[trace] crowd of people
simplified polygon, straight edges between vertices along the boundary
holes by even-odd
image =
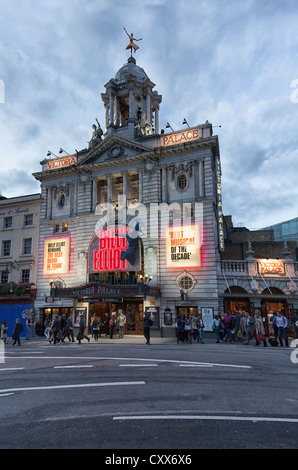
[[[215,315],[212,324],[212,330],[215,336],[216,343],[242,343],[247,346],[255,338],[255,346],[262,344],[267,348],[267,341],[271,346],[289,347],[289,337],[288,332],[290,328],[294,338],[298,340],[298,314],[294,314],[290,322],[281,311],[273,312],[266,326],[266,318],[262,316],[260,311],[256,310],[254,316],[245,311],[228,312],[223,315]],[[188,314],[177,316],[176,329],[177,344],[182,343],[192,344],[192,342],[204,343],[204,331],[205,327],[201,313],[196,316]],[[103,333],[112,339],[117,332],[120,339],[124,337],[124,330],[126,323],[126,317],[123,312],[112,312],[111,317],[107,312],[103,322],[99,316],[93,315],[90,321],[91,336],[97,342]],[[73,319],[71,315],[65,320],[61,315],[54,315],[51,321],[46,320],[44,333],[49,343],[60,344],[68,338],[69,342],[75,342]],[[76,338],[79,345],[84,338],[89,342],[90,338],[85,334],[86,324],[84,315],[80,313],[76,326],[78,330]],[[143,321],[146,344],[150,344],[150,329],[153,323],[149,312],[144,315]],[[13,344],[20,343],[20,336],[23,331],[23,323],[17,318],[12,334]],[[4,344],[7,344],[7,321],[2,321],[0,328],[0,338]],[[26,322],[26,339],[30,339],[31,323],[29,318]]]
[[[292,331],[294,339],[298,339],[298,315],[294,314],[291,322],[283,315],[281,311],[273,312],[269,320],[271,327],[266,328],[266,318],[262,316],[260,311],[256,310],[254,316],[245,311],[228,312],[223,315],[215,315],[212,324],[212,331],[214,332],[216,343],[242,343],[247,346],[255,338],[255,347],[263,343],[263,347],[267,347],[267,342],[273,346],[289,347],[289,341],[288,332],[290,327]],[[176,325],[176,331],[177,343],[187,343],[191,344],[194,340],[203,344],[204,327],[201,313],[197,316],[189,315],[178,315]],[[272,330],[272,335],[269,334],[269,330]]]
[[[205,327],[203,322],[202,315],[198,313],[198,316],[194,316],[189,314],[185,315],[182,314],[177,316],[176,328],[177,344],[181,343],[189,343],[191,344],[193,340],[200,343],[204,343],[203,338],[204,327]]]
[[[247,345],[255,338],[255,346],[262,344],[267,348],[267,340],[271,346],[289,347],[289,339],[288,334],[289,328],[293,329],[294,339],[298,338],[298,315],[294,315],[291,324],[281,311],[274,312],[270,315],[268,327],[266,329],[266,318],[262,316],[260,311],[256,310],[254,316],[245,311],[239,312],[228,312],[223,316],[219,315],[215,315],[212,326],[212,330],[214,331],[217,343],[224,342],[238,342]],[[269,334],[272,329],[272,335]]]

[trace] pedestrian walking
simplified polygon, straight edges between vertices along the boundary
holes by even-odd
[[[288,322],[285,316],[282,315],[280,311],[278,311],[277,314],[276,321],[276,325],[278,329],[278,336],[280,344],[278,345],[283,348],[283,340],[284,338],[286,348],[287,347],[289,347],[288,340]]]
[[[112,314],[109,321],[109,331],[110,339],[113,339],[114,330],[115,326],[115,312],[112,312]]]
[[[244,344],[247,345],[249,345],[249,343],[252,339],[254,335],[253,332],[255,324],[255,320],[254,317],[251,317],[248,312],[245,312],[245,316],[244,321],[245,319],[245,324],[246,340]]]
[[[32,321],[32,317],[28,318],[27,317],[26,324],[26,340],[30,340],[31,339],[32,331],[33,322]]]
[[[232,316],[230,311],[228,311],[225,315],[223,320],[224,324],[224,336],[223,341],[226,342],[230,339],[231,331],[232,327],[231,322],[232,324]]]
[[[118,323],[119,333],[119,339],[122,339],[124,336],[124,329],[126,322],[126,317],[123,312],[122,310],[119,316],[117,323]]]
[[[263,346],[266,347],[267,347],[267,342],[265,336],[266,333],[260,311],[256,311],[255,318],[255,327],[256,333],[255,338],[256,336],[256,342],[255,346],[259,346],[260,342],[263,341]]]
[[[177,332],[176,330],[177,339],[177,343],[178,345],[180,341],[183,342],[184,342],[184,324],[183,319],[181,315],[178,315],[176,325]]]
[[[198,336],[197,340],[199,343],[204,344],[203,338],[204,326],[205,328],[202,316],[202,314],[199,314],[198,317],[197,321],[198,329]]]
[[[7,333],[8,327],[6,326],[7,322],[4,320],[3,319],[1,326],[0,337],[4,344],[6,345],[7,343]]]
[[[184,329],[186,334],[186,341],[190,344],[192,344],[192,334],[193,332],[192,327],[192,323],[189,314],[188,314],[185,319]]]
[[[73,321],[71,315],[69,315],[66,321],[66,323],[64,329],[63,338],[62,342],[65,338],[66,337],[68,337],[70,343],[71,342],[75,342],[74,337],[74,328]]]
[[[62,345],[62,328],[61,315],[57,315],[53,323],[53,331],[54,335],[53,336],[53,341],[55,345],[58,341],[60,345],[61,343]]]
[[[90,338],[89,337],[85,335],[85,330],[86,326],[84,316],[81,312],[80,316],[79,329],[77,337],[78,343],[79,344],[81,344],[81,340],[83,339],[87,339],[89,343],[90,342]]]
[[[273,313],[270,318],[270,323],[272,324],[272,328],[274,333],[274,337],[275,341],[277,341],[278,335],[278,328],[276,324],[276,320],[277,316],[276,312],[273,312]]]
[[[45,323],[45,328],[44,335],[45,335],[47,340],[49,340],[50,334],[50,329],[51,323],[48,319]]]
[[[216,338],[216,343],[220,343],[220,325],[221,321],[220,320],[219,315],[215,315],[214,320],[213,318],[212,329],[214,331]]]
[[[150,312],[146,311],[146,312],[143,318],[144,332],[144,336],[146,340],[146,344],[149,345],[150,345],[150,328],[153,324],[153,321],[152,321]]]
[[[99,322],[98,317],[94,317],[92,322],[93,328],[93,337],[95,341],[98,341],[99,331]]]
[[[108,313],[105,313],[104,328],[105,326],[105,336],[108,336],[109,334],[109,324],[110,318]]]
[[[11,344],[15,345],[17,341],[18,342],[18,346],[21,346],[20,337],[20,335],[23,331],[23,325],[19,318],[17,318],[16,321],[12,335],[12,339],[14,340],[14,343]]]

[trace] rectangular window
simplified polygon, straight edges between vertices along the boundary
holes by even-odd
[[[25,227],[32,226],[33,224],[33,214],[29,214],[31,215],[25,215],[24,221],[24,225]]]
[[[21,273],[21,282],[28,283],[30,282],[30,269],[23,269]]]
[[[4,220],[4,229],[11,229],[12,227],[12,217],[5,217]]]
[[[23,250],[23,255],[31,255],[32,251],[32,238],[27,238],[29,239],[24,239]]]
[[[68,230],[68,224],[67,223],[63,223],[62,226],[62,232],[67,232]]]
[[[11,254],[11,240],[7,241],[3,241],[2,246],[2,256],[5,257],[9,257]]]
[[[58,233],[60,228],[59,225],[60,224],[55,224],[53,227],[53,233]]]
[[[7,270],[3,271],[1,273],[1,283],[3,284],[8,283],[9,271]]]

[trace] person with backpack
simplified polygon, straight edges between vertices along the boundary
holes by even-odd
[[[15,345],[18,340],[18,346],[21,346],[20,337],[20,335],[23,331],[23,325],[19,318],[17,318],[16,321],[12,335],[12,338],[14,341],[13,345]]]
[[[147,310],[143,318],[144,330],[144,336],[146,340],[146,344],[149,345],[150,345],[150,328],[153,324],[153,322],[151,318],[151,313],[148,311]]]

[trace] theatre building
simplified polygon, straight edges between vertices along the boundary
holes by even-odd
[[[125,334],[143,334],[143,313],[149,309],[154,320],[152,336],[174,336],[176,318],[179,313],[203,314],[207,330],[211,328],[213,314],[218,312],[217,266],[220,261],[220,252],[224,250],[220,157],[218,137],[213,135],[212,125],[208,123],[166,133],[159,129],[159,114],[162,98],[155,89],[155,85],[132,56],[106,85],[101,96],[105,114],[103,130],[97,120],[90,135],[88,148],[60,158],[47,158],[41,162],[41,171],[33,175],[41,184],[42,203],[41,208],[37,297],[35,305],[43,322],[57,312],[66,317],[71,314],[76,322],[79,312],[84,312],[88,323],[94,314],[104,320],[106,314],[124,312],[127,318]]]

